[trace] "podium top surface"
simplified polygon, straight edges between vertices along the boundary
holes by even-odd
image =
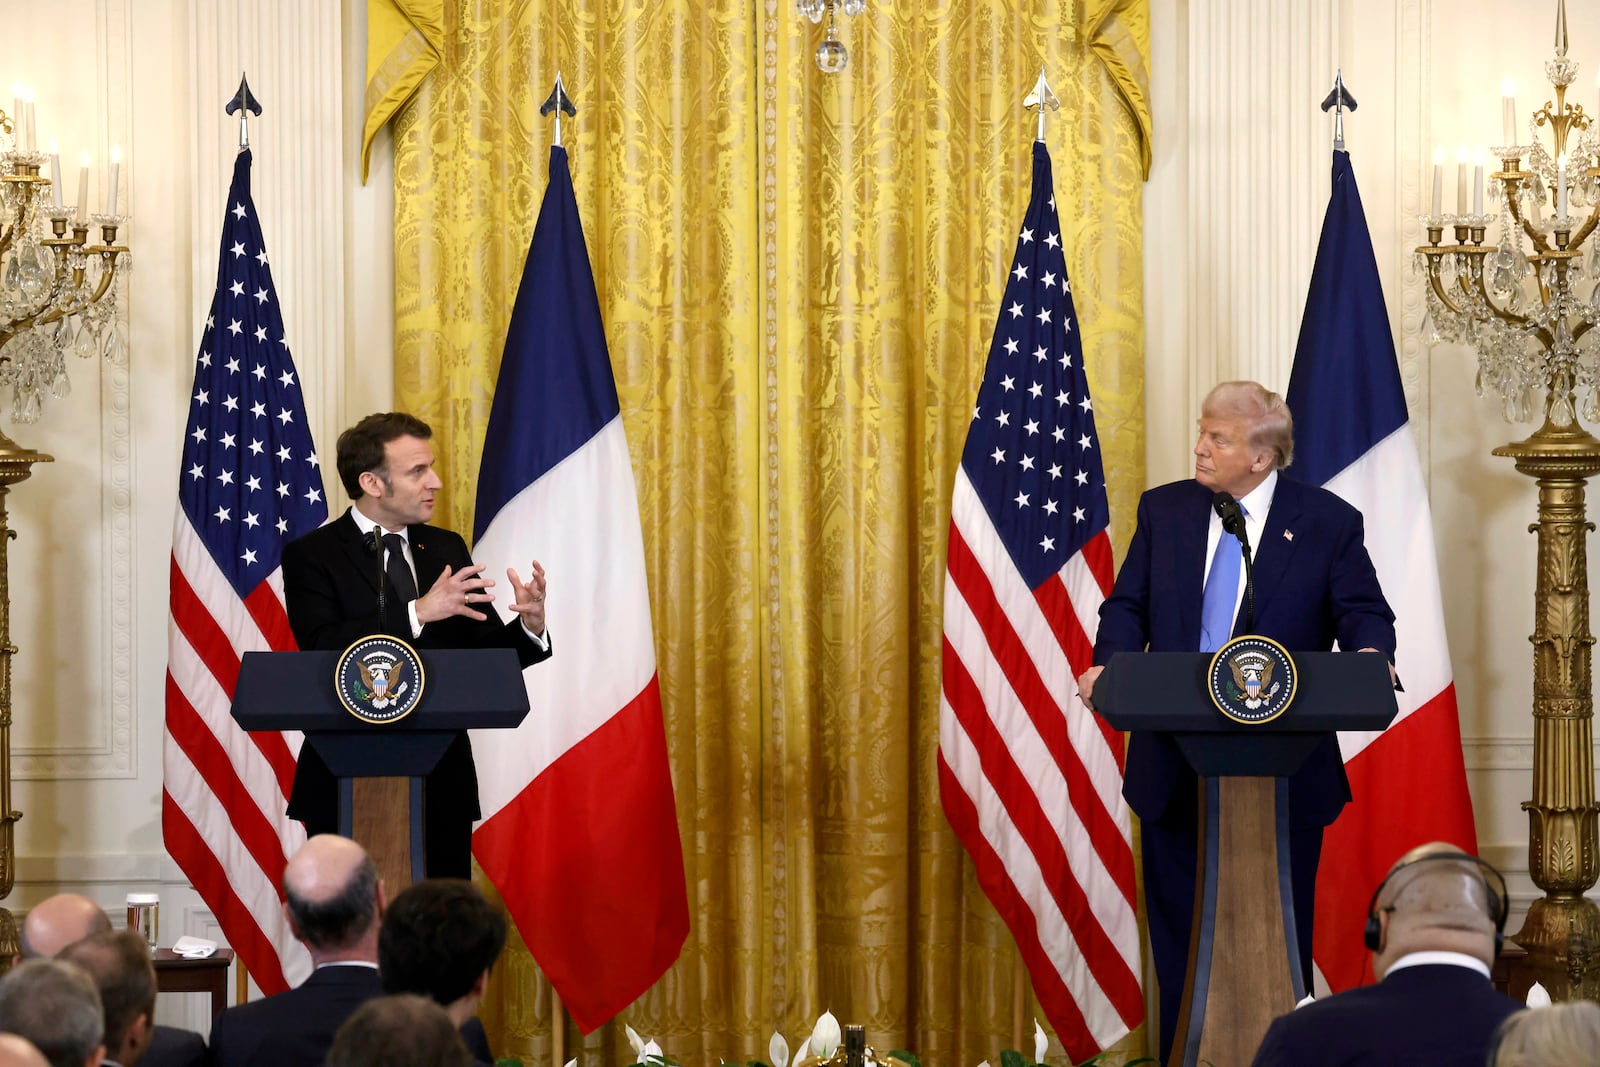
[[[336,692],[335,669],[342,652],[252,652],[243,654],[232,707],[233,718],[245,730],[298,730],[308,732],[372,732],[378,734],[517,727],[529,711],[529,705],[516,652],[510,649],[472,649],[468,650],[428,650],[420,653],[427,676],[425,691],[415,710],[399,721],[381,724],[368,723],[347,712]]]
[[[1354,652],[1292,652],[1299,679],[1294,701],[1280,717],[1260,724],[1242,725],[1224,716],[1212,702],[1208,692],[1208,670],[1212,654],[1195,652],[1147,652],[1114,654],[1096,684],[1094,694],[1095,708],[1112,727],[1129,732],[1292,734],[1377,730],[1387,727],[1398,711],[1387,660],[1382,654]]]

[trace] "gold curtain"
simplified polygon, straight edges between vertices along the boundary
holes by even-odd
[[[1034,118],[1019,106],[1043,64],[1064,106],[1047,121],[1070,268],[1111,488],[1114,542],[1125,542],[1143,478],[1141,183],[1148,165],[1147,0],[928,0],[916,5],[869,0],[865,16],[840,20],[852,60],[844,74],[824,77],[811,58],[822,31],[795,15],[793,0],[684,0],[598,5],[571,0],[431,0],[440,20],[437,63],[396,115],[396,404],[430,421],[447,485],[440,521],[467,530],[479,450],[515,288],[546,179],[549,130],[536,111],[559,69],[580,113],[563,123],[639,485],[659,665],[692,910],[692,933],[676,967],[621,1017],[686,1065],[763,1058],[774,1027],[796,1044],[822,1010],[864,1025],[875,1048],[910,1048],[932,1066],[992,1061],[1035,1007],[1016,1001],[1016,952],[941,814],[935,777],[944,551],[951,486],[1028,190]],[[483,1012],[500,1053],[546,1064],[553,1051],[549,992],[520,943],[513,945]],[[588,1062],[627,1062],[614,1027],[562,1040]]]

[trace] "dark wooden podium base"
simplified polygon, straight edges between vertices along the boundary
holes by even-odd
[[[349,790],[341,800],[341,822],[348,820],[349,826],[341,826],[341,832],[358,842],[366,849],[384,883],[388,900],[424,876],[422,799],[423,777],[363,777],[341,780],[341,790]]]
[[[1199,858],[1188,976],[1170,1063],[1179,1067],[1190,1067],[1207,1062],[1219,1065],[1250,1063],[1273,1018],[1290,1011],[1304,995],[1295,929],[1288,829],[1286,779],[1265,777],[1202,778]]]

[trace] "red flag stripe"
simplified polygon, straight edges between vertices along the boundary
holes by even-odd
[[[280,875],[284,862],[284,851],[277,832],[261,811],[224,748],[190,703],[169,671],[167,678],[167,731],[195,767],[208,767],[206,778],[212,793],[225,809],[240,839],[263,872],[271,879]]]
[[[1089,1029],[1078,1003],[1038,938],[1036,915],[1018,892],[1007,868],[983,835],[974,804],[950,770],[942,752],[938,761],[942,805],[948,821],[971,857],[981,886],[1011,931],[1031,975],[1034,992],[1070,1058],[1076,1062],[1100,1051],[1101,1046]]]
[[[1108,870],[1128,900],[1134,899],[1134,879],[1131,852],[1082,762],[1080,754],[1067,735],[1062,708],[1054,701],[1012,626],[1010,617],[995,598],[993,587],[970,552],[960,530],[952,523],[949,545],[949,572],[987,640],[994,658],[1047,747],[1066,783],[1071,802]]]
[[[1052,827],[1037,794],[1027,787],[992,719],[986,714],[981,693],[947,639],[943,657],[944,696],[977,753],[984,779],[999,798],[1013,825],[1026,843],[1044,878],[1044,888],[1051,894],[1084,956],[1105,960],[1122,957],[1096,915],[1056,830]],[[1125,963],[1121,968],[1103,967],[1094,974],[1099,985],[1130,1027],[1142,1017],[1143,1000],[1137,975]],[[1131,909],[1136,905],[1105,860],[1105,851],[1096,842],[1094,850]],[[1086,874],[1100,873],[1092,868]]]
[[[269,996],[289,988],[278,953],[262,930],[251,911],[234,890],[225,871],[213,852],[171,796],[163,793],[162,822],[164,839],[169,853],[185,855],[185,874],[211,908],[221,927],[229,932],[230,945],[262,993]]]

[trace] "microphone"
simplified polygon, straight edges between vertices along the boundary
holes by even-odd
[[[387,633],[387,606],[385,586],[386,573],[384,563],[384,551],[381,526],[374,525],[371,540],[364,542],[366,549],[377,557],[378,568],[377,573],[377,605],[380,623],[380,632]]]
[[[1224,532],[1236,537],[1239,542],[1245,566],[1245,585],[1243,601],[1244,615],[1244,634],[1253,631],[1254,613],[1253,562],[1243,510],[1237,501],[1227,492],[1219,491],[1213,496],[1212,507],[1221,519]],[[1219,543],[1218,551],[1223,550]]]

